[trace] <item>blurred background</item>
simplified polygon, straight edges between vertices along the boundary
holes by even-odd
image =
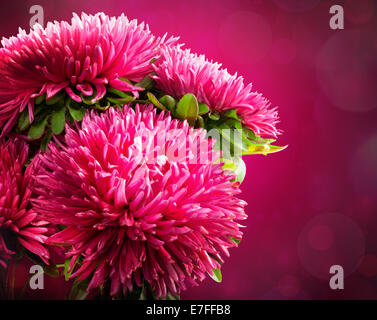
[[[34,4],[44,8],[44,21],[70,20],[73,12],[95,13],[101,10],[109,15],[125,15],[148,23],[153,34],[179,35],[184,43],[194,51],[220,62],[231,72],[244,76],[246,82],[252,82],[255,90],[264,94],[274,106],[278,106],[281,120],[280,127],[284,132],[279,138],[278,145],[290,145],[283,152],[266,156],[252,156],[245,158],[248,170],[242,189],[242,197],[248,202],[245,235],[238,249],[231,250],[231,256],[222,267],[223,281],[220,285],[209,278],[197,287],[191,288],[182,294],[182,299],[377,299],[377,31],[377,6],[375,1],[263,0],[121,0],[45,0],[31,1],[15,0],[0,4],[0,36],[8,37],[17,34],[19,27],[29,30],[30,8]],[[27,297],[51,299],[64,297],[69,286],[46,278],[45,289],[27,293]],[[341,265],[345,270],[344,290],[332,290],[329,285],[330,275],[329,270],[331,265]],[[344,30],[332,30],[329,25],[331,5],[342,5],[344,12]],[[20,274],[28,272],[24,265],[15,271]],[[15,285],[23,286],[21,279]]]

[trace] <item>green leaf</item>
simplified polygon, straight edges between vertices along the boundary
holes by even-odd
[[[148,99],[150,100],[152,104],[156,106],[158,108],[164,111],[168,111],[168,109],[162,104],[160,102],[151,92],[147,92]]]
[[[234,180],[234,181],[238,181],[238,182],[242,183],[246,175],[246,166],[243,160],[239,157],[237,157],[238,161],[237,164],[236,162],[237,167],[235,171],[236,176]]]
[[[200,114],[197,118],[197,126],[203,128],[205,127],[205,123],[203,117],[200,116]]]
[[[246,138],[250,140],[254,140],[256,137],[256,136],[253,131],[245,126],[243,126],[243,132]]]
[[[32,139],[39,139],[43,134],[45,130],[46,124],[47,126],[47,121],[48,117],[47,116],[42,119],[43,120],[34,121],[32,125],[29,130],[28,136]]]
[[[211,278],[217,282],[222,282],[222,276],[221,271],[218,267],[217,269],[213,269],[213,275],[209,274]]]
[[[173,295],[169,292],[167,292],[166,300],[180,300],[180,296],[178,294],[174,295]]]
[[[258,145],[254,144],[251,143],[248,147],[248,150],[242,152],[242,155],[261,154],[265,155],[278,152],[283,150],[287,148],[288,146],[289,145],[283,146],[277,146],[266,144],[262,145]]]
[[[240,135],[241,139],[237,139],[237,145],[234,145],[238,148],[237,151],[240,150],[242,155],[261,154],[268,155],[266,154],[278,152],[285,149],[288,146],[283,146],[283,147],[271,145],[276,139],[264,139],[259,136],[255,135],[253,131],[241,125],[239,120],[232,119],[228,119],[225,123],[220,125],[221,129],[224,125],[230,127],[237,129],[236,133]],[[234,143],[234,141],[224,133],[222,136]]]
[[[42,103],[45,99],[46,98],[46,94],[42,94],[44,95],[41,95],[37,97],[36,97],[34,101],[36,105],[38,105]]]
[[[235,179],[231,181],[238,181],[242,183],[245,177],[246,173],[246,166],[242,158],[240,157],[234,157],[231,159],[221,158],[220,161],[224,162],[222,168],[225,170],[231,171],[235,173],[236,175]]]
[[[76,260],[74,265],[71,271],[69,272],[68,273],[69,267],[69,263],[70,265],[71,258],[69,258],[65,260],[64,265],[64,269],[63,273],[65,278],[65,281],[69,281],[71,275],[73,271],[73,270],[77,264],[79,260],[79,259]]]
[[[106,97],[107,100],[112,103],[116,105],[122,105],[133,101],[137,98],[133,96],[131,96],[122,91],[121,91],[111,87],[107,89],[108,92],[113,94],[119,97],[120,98],[112,97]]]
[[[242,137],[242,155],[261,154],[268,155],[266,154],[278,152],[285,149],[288,146],[283,146],[283,147],[271,145],[276,139],[264,139],[259,136],[255,135],[253,131],[245,127],[241,127],[241,123],[237,120],[231,119],[226,120],[226,124],[240,130],[238,131]]]
[[[252,139],[248,139],[255,145],[257,145],[262,146],[268,144],[270,144],[276,141],[275,139],[266,139],[260,137],[260,136],[256,136]]]
[[[154,87],[155,83],[155,82],[151,77],[147,76],[146,76],[139,82],[135,84],[135,86],[144,88],[144,89],[149,91],[150,90]]]
[[[153,290],[149,282],[145,280],[144,279],[143,288],[144,288],[141,300],[156,300],[156,294]]]
[[[220,134],[222,137],[221,145],[221,149],[225,155],[229,156],[240,155],[241,155],[243,151],[247,151],[247,144],[245,144],[242,138],[242,131],[239,129],[233,127],[235,126],[229,126],[229,124],[227,123],[223,123],[221,124],[220,124],[218,129]],[[227,148],[225,148],[225,142],[228,141]],[[236,125],[239,124],[237,121]]]
[[[50,129],[49,129],[43,137],[41,143],[40,148],[42,151],[46,151],[48,148],[48,146],[50,142],[52,137],[52,133]]]
[[[20,131],[23,131],[27,129],[30,125],[28,110],[26,107],[20,115],[18,122],[18,127]]]
[[[85,94],[80,94],[81,99],[83,103],[90,106],[94,104],[98,101],[97,94],[97,89],[92,87],[93,92],[92,95],[88,96],[84,95]],[[110,88],[108,88],[107,90],[108,92]]]
[[[119,80],[126,82],[130,84],[132,84],[132,82],[128,79],[124,77],[119,77]]]
[[[97,101],[93,100],[95,96],[94,97],[90,96],[92,97],[85,96],[81,94],[80,96],[83,103],[90,106],[91,105],[95,104],[96,102]]]
[[[193,94],[188,93],[181,98],[177,105],[177,107],[175,113],[176,117],[180,119],[181,120],[187,120],[190,125],[194,125],[199,113],[199,107],[198,102],[196,98]]]
[[[34,117],[35,119],[39,119],[41,115],[46,113],[46,112],[50,111],[50,107],[48,107],[44,102],[43,104],[37,105],[35,105],[34,110]]]
[[[51,277],[56,278],[60,277],[59,276],[59,271],[56,266],[49,266],[45,265],[43,268],[45,274],[46,274]]]
[[[229,118],[225,118],[217,122],[209,122],[210,127],[218,130],[222,138],[219,143],[216,144],[217,147],[220,147],[227,157],[239,156],[243,154],[247,154],[253,150],[248,148],[251,145],[257,145],[263,146],[270,143],[270,141],[275,141],[272,139],[263,139],[255,135],[253,131],[243,126],[240,119]]]
[[[199,110],[198,114],[201,115],[207,114],[209,111],[209,106],[203,103],[200,103],[199,106]]]
[[[126,96],[128,97],[118,98],[106,97],[107,100],[112,103],[116,105],[123,105],[130,102],[134,101],[137,98],[132,96]]]
[[[168,109],[172,111],[175,109],[176,104],[176,100],[172,97],[169,95],[165,95],[159,99],[160,103],[162,104]]]
[[[141,289],[141,293],[139,299],[140,300],[147,300],[146,294],[145,281],[146,280],[143,280]]]
[[[101,106],[98,102],[94,105],[94,109],[100,110],[102,111],[106,111],[110,106],[111,104],[108,100],[106,106]],[[119,104],[121,105],[117,105],[120,107],[124,104]]]
[[[143,287],[139,287],[135,285],[134,286],[132,291],[127,290],[126,296],[125,299],[128,300],[141,300],[142,293]]]
[[[72,259],[68,258],[70,259],[66,259],[64,263],[64,269],[63,273],[64,275],[65,281],[69,281],[70,273],[68,272],[70,260]]]
[[[211,120],[218,121],[220,119],[220,115],[217,113],[212,112],[208,114],[208,116]]]
[[[240,120],[238,116],[237,111],[236,109],[230,109],[223,113],[224,117],[233,119],[238,120]]]
[[[89,293],[86,290],[90,282],[90,277],[82,281],[74,281],[71,291],[68,296],[68,300],[85,300]]]
[[[46,100],[46,104],[49,105],[53,105],[57,103],[59,101],[64,99],[64,92],[61,92],[56,94],[51,98]]]
[[[220,158],[220,161],[224,163],[222,167],[224,170],[235,171],[237,168],[237,166],[233,160],[225,158]]]
[[[233,237],[230,237],[230,238],[234,243],[238,245],[241,241],[241,239],[237,239]]]
[[[168,291],[165,297],[161,297],[157,300],[167,301],[165,300],[171,300],[169,301],[176,300],[180,300],[180,296],[178,294],[174,295],[173,295],[169,292]]]
[[[83,118],[85,114],[86,110],[86,109],[81,107],[77,108],[72,107],[70,103],[71,103],[71,100],[69,99],[68,98],[66,102],[66,106],[68,109],[70,114],[74,120],[78,121],[82,121]]]
[[[115,89],[111,87],[110,86],[107,90],[107,92],[114,94],[122,98],[126,98],[130,97],[129,95],[122,91]]]
[[[229,119],[226,119],[224,123],[230,128],[232,129],[236,129],[241,131],[242,129],[242,125],[240,121],[240,120],[228,118]]]
[[[65,107],[62,107],[54,111],[51,117],[51,128],[53,133],[57,135],[61,133],[64,129],[64,127],[66,122],[65,117]]]

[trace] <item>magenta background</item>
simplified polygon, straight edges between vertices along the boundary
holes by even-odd
[[[0,5],[0,35],[8,37],[17,33],[18,26],[29,29],[29,6],[36,4],[43,5],[45,12],[45,21],[52,20],[70,19],[72,12],[94,13],[100,11],[113,15],[124,13],[130,17],[146,21],[154,33],[180,35],[182,41],[193,50],[223,63],[232,73],[236,71],[254,84],[254,88],[270,99],[273,105],[279,106],[283,134],[278,141],[280,145],[289,144],[289,149],[277,154],[268,156],[254,156],[246,158],[248,169],[246,179],[242,186],[243,197],[249,204],[244,240],[238,249],[233,249],[223,268],[223,283],[218,284],[209,279],[198,287],[189,289],[181,297],[185,299],[311,299],[377,298],[377,202],[377,32],[377,5],[372,1],[328,1],[306,0],[259,1],[223,0],[204,1],[86,0],[67,0],[63,1],[39,0],[35,1],[8,1]],[[329,288],[329,267],[334,264],[343,265],[346,274],[345,289],[334,291]],[[345,30],[332,30],[329,26],[329,7],[334,4],[343,4],[345,12]],[[60,287],[54,282],[47,282],[46,290],[32,294],[39,298],[58,298],[68,286]]]

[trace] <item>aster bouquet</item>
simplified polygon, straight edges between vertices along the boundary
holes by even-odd
[[[50,22],[45,29],[37,23],[29,34],[21,29],[18,36],[2,40],[0,56],[0,271],[5,274],[10,258],[26,256],[41,265],[45,270],[74,281],[69,299],[85,299],[92,293],[96,297],[119,299],[174,299],[189,286],[198,284],[208,275],[221,282],[221,266],[231,247],[236,247],[242,239],[241,221],[246,218],[244,201],[238,197],[246,169],[241,155],[272,153],[284,149],[271,144],[280,132],[276,127],[278,120],[277,112],[263,96],[252,91],[251,84],[245,85],[242,77],[230,74],[219,64],[191,52],[174,37],[155,37],[147,26],[124,16],[113,18],[101,14],[74,16],[71,22]],[[61,253],[61,261],[53,264],[50,258],[55,249]]]

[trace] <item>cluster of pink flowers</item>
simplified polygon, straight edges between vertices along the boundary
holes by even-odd
[[[119,297],[147,284],[158,298],[178,294],[189,285],[196,284],[221,266],[231,247],[235,247],[242,238],[239,222],[247,217],[244,211],[246,203],[236,196],[241,192],[235,174],[224,169],[220,151],[213,151],[214,140],[208,140],[205,128],[192,127],[185,121],[174,119],[174,113],[162,111],[139,97],[150,90],[142,84],[145,79],[153,79],[155,88],[177,101],[187,94],[194,94],[199,104],[206,104],[211,112],[220,114],[234,108],[243,124],[259,136],[276,137],[279,132],[276,128],[277,114],[265,98],[251,90],[251,85],[245,85],[242,78],[230,74],[219,65],[180,47],[175,37],[155,37],[146,26],[124,16],[113,18],[101,14],[74,16],[71,23],[63,22],[48,23],[45,29],[37,24],[29,34],[21,30],[17,37],[2,40],[0,51],[0,167],[0,267],[6,268],[7,262],[12,255],[23,250],[39,257],[48,265],[49,259],[48,245],[66,245],[65,258],[70,259],[67,273],[78,282],[89,279],[87,290],[110,286],[109,295]],[[68,99],[80,104],[91,100],[85,107],[89,109],[82,121],[69,121],[63,116],[66,128],[50,142],[46,151],[34,148],[40,140],[33,140],[16,125],[23,111],[27,109],[29,124],[36,122],[35,105],[38,98],[49,100],[59,96],[63,103]],[[137,101],[99,110],[89,106],[115,91],[122,98],[123,94]],[[209,147],[196,149],[189,145],[190,140]],[[57,108],[46,102],[42,110],[48,112]],[[198,160],[203,156],[207,161]]]

